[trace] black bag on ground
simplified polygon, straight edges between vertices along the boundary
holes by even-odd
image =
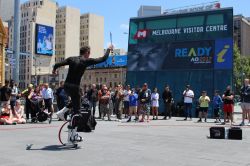
[[[44,113],[46,112],[41,111],[37,113],[37,121],[42,122],[46,121],[48,118],[48,114]]]
[[[95,130],[95,127],[97,123],[94,117],[92,116],[90,111],[82,111],[80,115],[77,119],[78,119],[77,122],[77,132],[92,132],[90,131]]]
[[[242,129],[238,127],[233,127],[229,129],[228,134],[228,139],[241,140],[242,140]]]
[[[211,127],[210,130],[210,138],[213,139],[225,139],[225,128],[223,127]]]

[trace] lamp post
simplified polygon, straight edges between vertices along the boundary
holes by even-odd
[[[19,62],[20,46],[20,0],[15,0],[15,4],[14,19],[14,41],[15,41],[13,45],[14,52],[14,56],[16,60],[15,63],[14,75],[14,79],[16,83],[19,83]]]

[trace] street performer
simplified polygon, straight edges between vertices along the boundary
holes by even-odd
[[[104,56],[99,58],[93,59],[95,58],[89,58],[90,56],[90,48],[89,46],[85,46],[80,49],[80,56],[74,57],[70,57],[61,62],[55,64],[52,73],[56,75],[56,70],[60,67],[68,65],[69,67],[67,76],[65,81],[64,88],[64,89],[67,94],[71,99],[72,105],[73,106],[72,115],[79,114],[80,112],[81,101],[80,86],[81,79],[87,67],[106,61],[108,58],[110,53],[113,49],[113,45],[110,45],[106,52]],[[64,120],[64,115],[65,111],[60,111],[57,114],[59,118]]]

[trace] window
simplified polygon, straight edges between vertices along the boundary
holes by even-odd
[[[96,78],[96,83],[98,83],[98,78]]]
[[[117,78],[117,74],[114,74],[114,78]]]

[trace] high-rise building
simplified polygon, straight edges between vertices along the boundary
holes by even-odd
[[[66,6],[67,7],[62,7],[57,9],[56,20],[56,37],[55,48],[56,50],[55,54],[56,56],[55,60],[56,62],[60,62],[65,59],[72,56],[79,56],[79,49],[80,29],[80,10]],[[65,76],[67,73],[67,68],[68,67],[59,69],[59,81],[65,80]]]
[[[140,6],[140,8],[139,8],[137,16],[140,17],[144,17],[151,16],[160,15],[162,14],[162,10],[161,6]]]
[[[11,19],[14,15],[14,1],[16,0],[0,0],[0,17],[1,17],[3,21],[7,21],[11,20]]]
[[[39,75],[50,75],[52,71],[52,66],[55,62],[54,52],[55,48],[54,44],[55,38],[55,34],[52,34],[55,32],[56,17],[56,13],[57,5],[55,1],[51,0],[31,0],[26,2],[21,5],[21,12],[20,35],[20,52],[25,54],[20,54],[20,73],[19,77],[20,81],[20,87],[25,88],[28,84],[33,83],[39,83]],[[52,29],[53,33],[52,32],[45,38],[41,41],[37,41],[36,35],[36,28],[38,24],[50,27],[50,31]],[[37,42],[41,42],[46,43],[46,50],[50,50],[52,52],[51,55],[42,55],[41,53],[37,54],[35,50],[38,46]],[[13,20],[10,25],[9,33],[10,33],[9,46],[11,50],[13,47]],[[43,78],[42,82],[49,82],[49,80]],[[45,29],[41,29],[40,33],[44,33]]]
[[[234,18],[234,39],[235,45],[236,43],[239,48],[241,53],[241,55],[246,56],[250,56],[250,49],[249,45],[250,41],[250,20],[241,15],[235,15]]]
[[[104,17],[89,13],[81,15],[80,20],[80,47],[86,46],[90,46],[91,48],[91,58],[95,58],[103,56],[104,38]]]

